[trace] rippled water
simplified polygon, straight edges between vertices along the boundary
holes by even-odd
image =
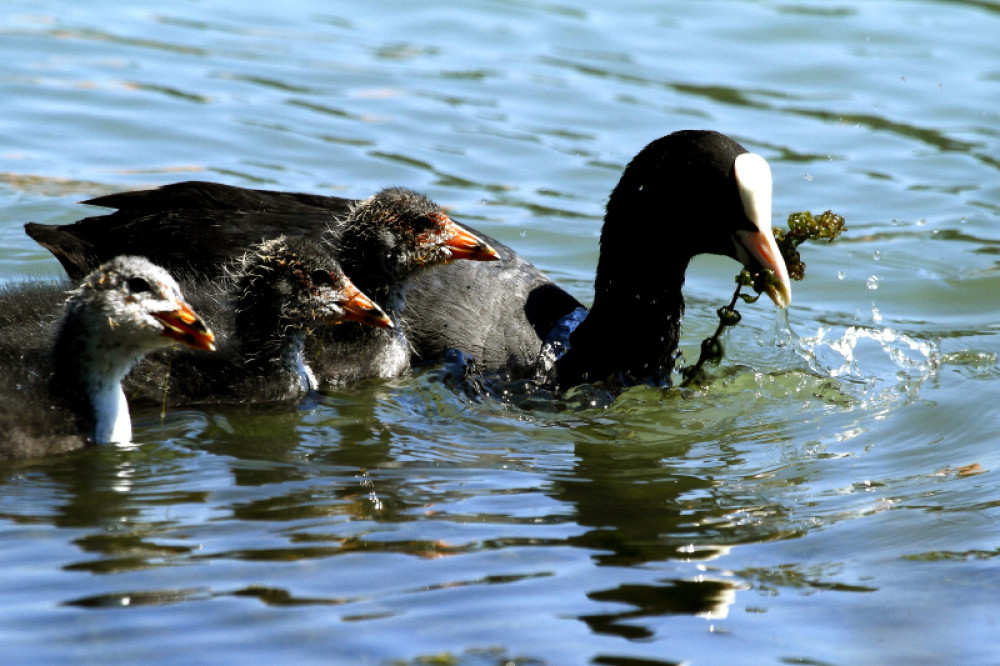
[[[631,389],[607,408],[561,410],[471,399],[445,386],[437,369],[312,397],[293,407],[137,414],[136,444],[0,468],[0,636],[6,661],[258,662],[527,664],[794,663],[994,663],[999,653],[998,328],[1000,305],[1000,6],[995,2],[636,2],[625,6],[485,1],[465,3],[199,2],[104,4],[9,0],[0,7],[0,275],[6,280],[58,278],[58,264],[22,234],[22,222],[71,222],[87,212],[75,201],[122,189],[196,178],[244,185],[364,196],[389,183],[425,191],[459,218],[508,243],[588,303],[603,203],[627,159],[653,138],[687,126],[721,129],[771,161],[777,222],[793,211],[833,209],[847,218],[849,232],[832,246],[803,246],[808,278],[797,284],[786,326],[763,303],[747,307],[710,384],[694,390]],[[689,271],[683,348],[690,360],[732,290],[733,261],[699,258]]]

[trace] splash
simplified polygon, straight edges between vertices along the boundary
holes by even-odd
[[[814,369],[836,378],[852,378],[868,382],[881,380],[890,377],[897,379],[923,379],[935,373],[940,365],[940,354],[936,343],[919,340],[889,328],[871,328],[851,326],[839,331],[832,327],[821,327],[814,336],[799,339],[800,354]]]

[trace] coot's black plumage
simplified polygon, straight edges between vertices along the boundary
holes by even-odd
[[[253,246],[241,259],[230,264],[227,276],[218,282],[193,283],[186,288],[191,300],[219,334],[219,351],[210,355],[176,349],[152,356],[139,364],[124,385],[133,402],[167,403],[172,405],[202,403],[252,403],[295,399],[316,386],[314,373],[303,355],[307,337],[329,326],[351,321],[367,326],[391,328],[393,323],[384,312],[346,277],[340,265],[322,245],[309,238],[280,236]]]
[[[86,277],[65,303],[61,318],[54,308],[62,288],[55,286],[29,286],[0,293],[0,458],[25,458],[70,451],[93,443],[126,442],[131,439],[131,422],[120,380],[145,353],[180,342],[195,349],[212,350],[215,337],[184,299],[176,282],[165,270],[140,257],[119,257],[105,264]]]
[[[672,133],[647,145],[629,164],[607,203],[592,310],[569,339],[569,351],[558,361],[554,381],[563,386],[620,375],[635,381],[665,379],[673,365],[683,307],[682,289],[685,269],[693,256],[706,252],[730,256],[751,267],[772,269],[780,283],[770,294],[779,306],[791,300],[787,272],[770,234],[770,175],[765,162],[725,135],[713,131],[691,130]],[[197,269],[210,272],[228,250],[290,225],[317,238],[328,223],[355,204],[341,198],[251,190],[201,183],[182,183],[157,190],[102,197],[90,203],[118,207],[118,212],[63,227],[27,226],[28,234],[50,249],[69,270],[82,270],[104,251],[147,244],[153,257],[170,265],[173,248],[189,247],[189,238],[210,236],[213,244],[199,255],[183,255]],[[453,347],[472,355],[481,369],[531,368],[538,363],[543,344],[561,319],[580,307],[580,303],[512,250],[490,238],[470,230],[498,251],[499,263],[459,262],[423,270],[408,281],[400,319],[414,361],[441,359]],[[372,291],[342,258],[345,268],[361,289]]]

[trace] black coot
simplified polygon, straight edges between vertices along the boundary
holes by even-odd
[[[630,161],[608,201],[601,237],[593,305],[586,313],[577,301],[509,249],[485,236],[503,260],[497,265],[455,264],[417,275],[408,293],[404,315],[415,354],[423,358],[441,359],[452,347],[472,356],[480,370],[534,370],[545,341],[556,337],[567,350],[548,377],[561,387],[613,378],[627,383],[667,381],[673,366],[684,305],[681,291],[690,258],[705,252],[733,257],[752,270],[772,269],[779,284],[768,292],[779,308],[789,304],[791,296],[787,270],[771,233],[771,175],[767,163],[725,135],[711,131],[679,131],[650,143]],[[457,316],[472,309],[478,317]]]

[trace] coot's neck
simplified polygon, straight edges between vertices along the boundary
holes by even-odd
[[[406,336],[406,323],[402,316],[405,293],[408,281],[404,279],[399,283],[377,290],[361,286],[361,280],[356,281],[355,285],[374,300],[393,321],[396,326],[391,329],[381,328],[350,321],[338,325],[325,327],[318,337],[317,354],[309,357],[314,358],[320,382],[324,385],[335,385],[371,377],[392,378],[404,372],[410,365],[411,349]],[[350,269],[342,262],[345,272],[350,274]]]
[[[338,258],[346,274],[357,287],[377,303],[395,321],[403,309],[408,279],[414,268],[396,245],[398,241],[379,228],[350,220],[337,232],[339,236],[333,244],[341,249]],[[382,330],[365,326],[369,333]]]
[[[316,388],[315,378],[305,361],[304,352],[306,331],[283,316],[280,305],[280,296],[260,287],[259,283],[241,291],[236,303],[235,328],[239,341],[239,355],[246,369],[250,374],[278,382],[288,382],[297,390],[308,390]]]
[[[127,401],[120,382],[145,351],[137,347],[130,348],[120,340],[107,338],[92,331],[77,312],[71,310],[62,320],[53,350],[54,360],[53,391],[64,399],[81,420],[84,430],[95,444],[131,442],[132,429]]]
[[[384,329],[349,321],[333,328],[328,335],[365,359],[361,360],[358,369],[365,376],[393,377],[408,365],[410,352],[406,338],[406,323],[403,317],[406,293],[411,279],[419,270],[403,255],[393,239],[366,225],[350,223],[342,229],[339,244],[341,251],[339,260],[345,272],[359,289],[379,305],[395,324],[395,329]]]
[[[627,383],[668,381],[674,362],[684,308],[682,292],[685,271],[692,255],[691,249],[682,242],[657,242],[640,232],[644,225],[653,224],[666,213],[655,205],[663,199],[655,197],[641,177],[641,171],[629,165],[610,197],[601,236],[601,253],[596,274],[594,303],[589,314],[569,338],[569,349],[556,365],[559,384],[563,386],[614,379]]]
[[[292,381],[296,390],[303,391],[315,390],[318,386],[314,373],[305,360],[305,349],[306,331],[300,328],[291,332],[288,338],[288,343],[284,350],[283,356],[280,362],[281,374]]]
[[[391,378],[398,375],[409,367],[411,351],[406,338],[406,324],[402,317],[409,274],[405,261],[397,257],[398,248],[377,228],[348,221],[342,227],[334,228],[332,246],[339,248],[338,259],[344,271],[358,289],[370,297],[394,321],[395,329],[384,329],[351,321],[325,328],[319,337],[315,364],[319,381],[324,385],[335,385],[371,377]]]
[[[660,265],[659,283],[629,282],[626,276],[598,283],[593,306],[587,316],[570,337],[568,351],[556,364],[559,384],[566,387],[581,383],[611,380],[630,384],[640,382],[664,383],[668,380],[673,367],[684,309],[682,290],[686,261],[680,265]]]

